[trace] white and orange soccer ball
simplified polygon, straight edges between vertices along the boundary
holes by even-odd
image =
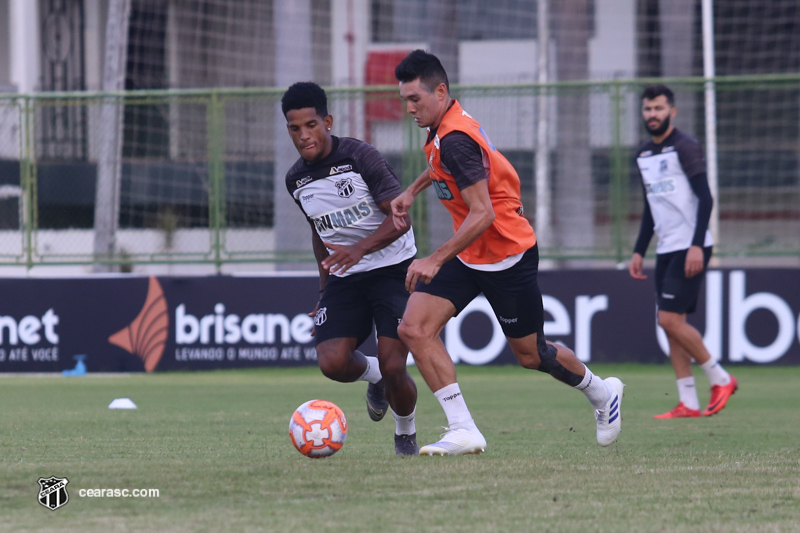
[[[341,409],[332,402],[315,399],[307,402],[298,407],[293,414],[289,426],[289,433],[292,443],[299,452],[308,457],[314,458],[331,456],[342,447],[346,439],[348,427],[346,419]]]

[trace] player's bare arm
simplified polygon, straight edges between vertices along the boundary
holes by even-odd
[[[311,227],[312,241],[312,247],[315,258],[318,265],[318,269],[320,277],[320,291],[324,290],[328,280],[328,270],[323,267],[323,263],[329,255],[329,252],[311,221],[308,221]]]
[[[488,184],[487,180],[481,180],[461,190],[461,196],[470,211],[459,228],[451,238],[444,243],[430,256],[413,261],[409,267],[406,282],[406,287],[411,293],[419,280],[428,285],[444,263],[453,258],[463,251],[487,229],[491,226],[495,219],[495,215],[488,189]]]
[[[311,226],[312,240],[312,248],[317,262],[320,279],[320,298],[326,286],[329,274],[322,266],[324,259],[328,257],[329,253],[313,225],[309,220]],[[314,309],[308,313],[308,316],[315,317],[319,309],[319,298],[318,298]],[[315,332],[312,328],[312,335],[313,337]]]
[[[342,274],[355,265],[366,255],[381,250],[395,241],[410,229],[410,219],[407,213],[402,218],[403,224],[399,229],[393,219],[391,201],[387,201],[377,206],[387,217],[374,233],[351,245],[340,245],[324,242],[324,246],[333,251],[329,256],[322,261],[321,266],[328,272],[336,274]]]
[[[416,196],[422,191],[431,185],[430,175],[427,168],[407,189],[391,202],[391,213],[394,225],[398,229],[407,228],[409,224],[408,212]]]

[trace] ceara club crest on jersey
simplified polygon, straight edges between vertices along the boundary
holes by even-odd
[[[343,178],[343,179],[336,181],[335,185],[337,189],[337,195],[342,198],[347,198],[351,196],[355,192],[355,188],[352,182],[352,178]]]
[[[69,500],[69,496],[65,487],[69,482],[67,478],[59,478],[52,476],[49,478],[39,478],[38,482],[40,486],[40,490],[38,494],[38,500],[40,504],[53,511],[65,505]]]
[[[326,322],[327,318],[327,309],[326,307],[322,307],[317,311],[314,322],[316,326],[320,326]]]

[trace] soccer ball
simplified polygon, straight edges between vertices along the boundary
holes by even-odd
[[[347,421],[341,409],[331,402],[317,399],[306,402],[298,407],[293,414],[290,421],[289,432],[292,443],[299,452],[309,457],[314,458],[331,456],[343,446],[347,435]]]

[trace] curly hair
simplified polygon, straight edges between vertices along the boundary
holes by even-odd
[[[285,117],[289,111],[307,108],[314,108],[316,112],[320,117],[324,117],[328,116],[327,101],[327,96],[323,88],[313,82],[297,82],[288,88],[282,97],[281,102],[282,111]]]

